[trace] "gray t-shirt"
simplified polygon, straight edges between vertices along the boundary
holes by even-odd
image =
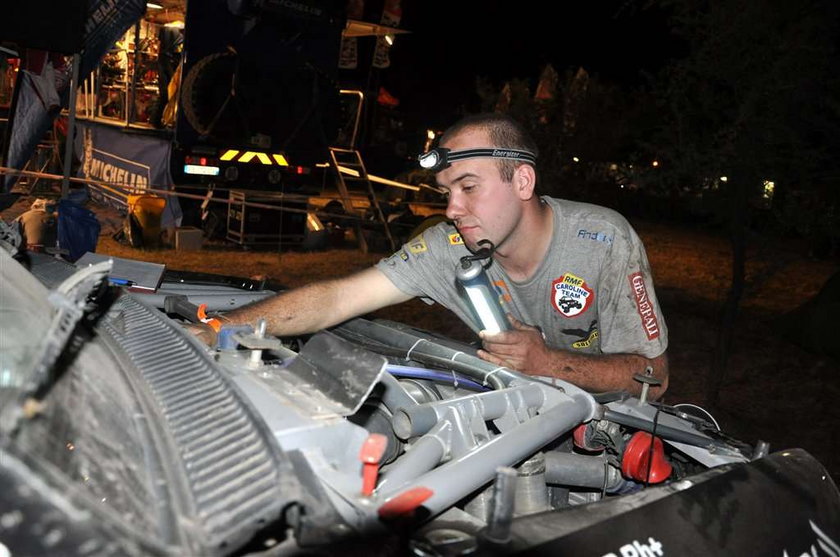
[[[542,197],[554,214],[553,236],[546,257],[532,277],[523,282],[513,281],[499,264],[494,262],[487,270],[490,280],[496,288],[504,309],[522,322],[539,327],[543,331],[548,347],[592,354],[630,353],[652,358],[661,354],[667,349],[667,328],[654,293],[649,264],[641,241],[624,217],[609,209],[589,204]],[[443,304],[477,332],[481,327],[455,282],[455,270],[461,257],[470,253],[452,224],[442,223],[425,231],[376,265],[402,292]]]

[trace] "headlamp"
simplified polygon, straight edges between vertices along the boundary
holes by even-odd
[[[446,148],[438,147],[418,156],[418,161],[421,167],[434,172],[438,172],[450,166],[452,162],[474,158],[497,158],[515,160],[528,164],[535,165],[536,161],[536,155],[528,151],[514,149],[494,148],[471,149],[456,151],[451,151]]]

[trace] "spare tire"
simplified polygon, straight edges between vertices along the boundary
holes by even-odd
[[[201,59],[189,70],[183,82],[181,92],[181,104],[187,121],[198,133],[205,136],[224,135],[233,128],[242,128],[245,122],[237,123],[237,112],[233,104],[238,101],[231,97],[231,90],[237,77],[238,65],[237,54],[227,51],[212,54]]]

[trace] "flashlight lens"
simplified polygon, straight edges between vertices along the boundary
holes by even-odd
[[[419,161],[421,167],[426,169],[430,169],[435,167],[439,162],[440,158],[439,154],[435,151],[431,151],[420,156]]]

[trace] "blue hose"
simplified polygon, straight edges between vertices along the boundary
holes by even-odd
[[[484,386],[473,380],[450,372],[446,372],[418,367],[404,366],[392,364],[388,364],[385,370],[397,377],[402,377],[446,382],[456,386],[476,390],[486,391],[492,389],[488,386]]]

